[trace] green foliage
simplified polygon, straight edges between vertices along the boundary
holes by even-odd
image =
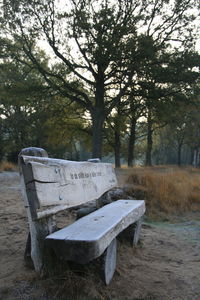
[[[67,149],[71,147],[73,137],[74,141],[77,142],[77,138],[75,134],[78,130],[83,128],[83,119],[77,120],[78,105],[71,107],[68,99],[56,96],[50,87],[47,86],[42,76],[33,68],[28,64],[22,64],[17,60],[5,59],[1,65],[0,74],[0,79],[2,83],[0,87],[0,110],[1,132],[0,138],[1,148],[0,158],[6,155],[9,160],[16,161],[19,151],[23,148],[29,146],[36,146],[43,147],[56,156],[62,156],[66,155]],[[72,157],[73,150],[71,149],[68,156]],[[41,60],[47,61],[45,58],[41,57]],[[79,117],[82,112],[79,108]]]
[[[76,146],[79,141],[90,149],[91,143],[88,137],[92,130],[92,140],[93,156],[101,157],[102,131],[105,126],[104,132],[116,149],[113,133],[121,134],[122,138],[126,140],[127,133],[131,137],[130,130],[133,120],[151,115],[151,124],[149,132],[153,133],[158,127],[168,123],[174,110],[179,110],[175,103],[184,103],[189,101],[191,93],[199,79],[199,54],[194,51],[197,31],[196,27],[197,9],[199,5],[196,0],[168,1],[158,0],[136,1],[130,0],[113,2],[108,0],[73,0],[70,7],[64,0],[61,8],[55,0],[31,1],[21,0],[17,1],[9,0],[4,3],[4,19],[1,24],[4,32],[0,42],[1,57],[5,59],[1,75],[2,79],[5,83],[1,92],[3,104],[0,108],[3,112],[8,114],[3,123],[10,121],[13,127],[19,122],[31,128],[21,134],[39,144],[49,145],[55,151],[63,152],[66,147],[70,148],[69,152],[76,152]],[[49,58],[39,49],[38,42],[45,41],[46,49],[49,54]],[[38,128],[42,128],[43,137],[37,135]],[[16,141],[17,147],[21,147],[22,142]],[[87,116],[90,115],[90,121],[81,118]],[[118,113],[119,103],[123,106]],[[11,121],[11,114],[17,122]],[[11,68],[10,59],[14,60]]]
[[[179,164],[191,164],[193,157],[193,151],[200,147],[200,126],[199,115],[200,111],[199,100],[199,96],[197,95],[190,98],[197,100],[192,103],[178,103],[176,109],[170,115],[170,121],[168,125],[164,128],[160,128],[157,133],[153,156],[156,162],[160,164],[176,164],[179,159]]]

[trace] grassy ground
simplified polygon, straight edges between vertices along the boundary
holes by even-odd
[[[121,185],[125,187],[132,196],[137,199],[146,199],[147,215],[152,218],[176,214],[180,214],[184,212],[192,212],[200,210],[200,169],[190,168],[181,168],[175,167],[164,166],[160,167],[143,167],[117,170],[118,176],[121,181]]]
[[[179,168],[175,166],[158,166],[154,167],[144,167],[124,168],[116,170],[119,183],[120,183],[121,187],[126,188],[128,194],[136,199],[142,199],[146,200],[147,214],[150,218],[161,217],[169,215],[178,214],[185,212],[194,212],[200,209],[200,169],[189,167]],[[7,171],[18,171],[18,166],[6,161],[0,162],[0,172]]]
[[[95,263],[83,266],[72,266],[66,267],[66,271],[58,276],[47,278],[40,278],[38,274],[24,264],[23,257],[28,230],[26,214],[21,198],[19,179],[17,172],[0,172],[0,179],[0,298],[4,300],[119,300],[199,300],[200,290],[199,282],[200,270],[197,266],[199,262],[200,244],[200,212],[192,212],[199,204],[198,191],[200,174],[199,170],[187,169],[180,169],[168,167],[156,168],[138,168],[117,170],[118,177],[121,186],[124,186],[131,195],[141,199],[146,198],[148,216],[164,219],[176,218],[176,222],[144,222],[141,233],[141,241],[137,247],[130,247],[130,239],[118,240],[117,268],[110,286],[105,286],[100,278],[99,265]],[[68,213],[60,216],[63,222],[69,219]],[[175,195],[180,199],[184,198],[184,202],[175,199]],[[185,209],[191,212],[184,213]],[[173,185],[170,190],[169,184]],[[164,203],[168,200],[168,205]],[[192,197],[187,195],[196,195]]]

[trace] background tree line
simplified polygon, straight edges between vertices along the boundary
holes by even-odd
[[[2,8],[0,51],[1,64],[0,77],[1,81],[0,92],[0,124],[1,128],[0,141],[1,145],[0,156],[15,159],[18,152],[23,147],[32,145],[44,147],[53,155],[74,159],[86,159],[91,153],[91,157],[114,156],[116,166],[120,167],[122,157],[131,166],[138,161],[147,165],[167,163],[191,163],[194,153],[199,147],[199,73],[200,57],[195,48],[197,37],[197,26],[199,2],[194,0],[172,1],[155,0],[139,1],[111,1],[77,0],[62,2],[53,0],[31,1],[20,0],[16,1],[6,0]]]

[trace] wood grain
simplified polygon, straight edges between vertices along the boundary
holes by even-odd
[[[94,212],[82,218],[70,225],[46,237],[46,240],[49,246],[52,247],[58,256],[66,259],[76,261],[80,263],[86,263],[100,256],[105,250],[113,239],[121,232],[131,224],[139,220],[145,211],[145,205],[143,200],[119,200],[101,208]]]
[[[26,184],[27,192],[35,195],[35,199],[39,208],[47,206],[57,206],[56,211],[52,210],[52,214],[58,211],[58,206],[60,206],[61,210],[82,204],[92,200],[98,199],[101,195],[113,187],[117,186],[117,179],[111,164],[105,163],[95,164],[91,162],[75,162],[45,158],[34,158],[26,156],[23,157],[24,163],[23,167],[26,180]]]

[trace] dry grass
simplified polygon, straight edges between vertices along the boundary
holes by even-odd
[[[84,265],[79,265],[74,263],[70,263],[67,267],[67,262],[64,262],[66,270],[65,271],[61,271],[59,275],[47,277],[41,279],[37,274],[31,277],[26,280],[20,280],[20,282],[25,283],[27,286],[17,284],[17,292],[20,297],[16,299],[37,300],[64,300],[68,299],[79,300],[102,300],[109,299],[109,291],[106,291],[104,282],[100,278],[101,270],[97,259],[97,261]],[[31,287],[36,287],[36,289]]]
[[[200,209],[200,170],[191,168],[162,167],[151,167],[147,168],[133,168],[131,174],[129,174],[127,181],[129,188],[131,188],[134,195],[136,199],[145,199],[147,207],[147,214],[151,216],[156,215],[161,212],[169,214],[175,214],[184,212],[189,211],[195,211]]]
[[[0,164],[0,172],[5,171],[17,171],[17,166],[14,164],[10,162],[6,161],[2,161]]]

